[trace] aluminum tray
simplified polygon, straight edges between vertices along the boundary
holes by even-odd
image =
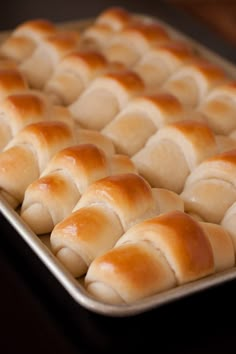
[[[83,279],[79,280],[75,279],[56,258],[50,250],[49,236],[37,236],[23,221],[17,212],[11,208],[0,194],[0,211],[3,215],[14,228],[22,238],[29,246],[70,295],[75,302],[87,309],[94,312],[108,316],[119,317],[132,316],[156,308],[160,306],[206,289],[223,283],[230,280],[236,279],[236,266],[226,271],[214,274],[198,280],[149,297],[135,303],[124,305],[111,305],[102,303],[93,299],[86,291],[83,285]],[[186,41],[202,55],[215,63],[220,65],[232,78],[236,79],[236,66],[200,44],[161,20],[137,14],[147,21],[157,21],[165,27],[174,38]],[[92,22],[92,20],[85,20],[59,24],[60,27],[82,30]],[[0,35],[0,41],[7,37],[9,32],[2,32]]]

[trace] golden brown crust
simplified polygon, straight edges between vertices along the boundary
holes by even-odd
[[[140,22],[140,23],[131,24],[131,25],[125,28],[124,29],[120,34],[120,36],[125,38],[126,37],[136,38],[136,36],[140,36],[152,46],[153,44],[158,42],[160,41],[169,40],[169,36],[166,30],[160,25],[154,22],[155,23],[144,23]]]
[[[199,111],[202,112],[207,122],[214,131],[215,133],[222,134],[228,134],[236,129],[235,117],[236,105],[236,81],[231,81],[220,85],[213,89],[199,107]],[[224,119],[221,118],[224,117]]]
[[[121,71],[104,74],[104,78],[109,80],[110,79],[116,81],[123,89],[133,91],[142,91],[144,88],[144,84],[140,76],[131,70],[123,70]]]
[[[116,31],[120,30],[126,26],[132,21],[132,17],[130,13],[126,10],[124,8],[118,7],[112,7],[108,9],[107,9],[100,14],[97,18],[95,22],[100,25],[101,24],[103,24],[110,27],[112,30]]]
[[[161,215],[155,218],[150,219],[136,225],[131,229],[119,240],[117,244],[120,245],[128,241],[146,240],[150,242],[163,253],[175,274],[179,284],[193,280],[211,273],[214,271],[214,262],[212,249],[209,241],[199,223],[185,213],[178,211],[173,211]]]
[[[111,250],[103,255],[95,259],[90,266],[85,279],[85,285],[88,292],[98,300],[107,303],[115,304],[126,303],[131,303],[159,292],[170,289],[176,285],[176,281],[172,272],[165,259],[160,256],[147,242],[141,242],[138,244],[127,244]]]
[[[11,35],[2,43],[1,48],[1,53],[5,56],[14,60],[18,63],[22,62],[28,57],[32,54],[35,49],[40,42],[40,41],[56,32],[56,28],[53,23],[47,20],[41,19],[37,19],[24,22],[15,28]]]
[[[39,173],[38,166],[33,153],[26,145],[21,145],[19,146],[13,146],[4,152],[0,153],[0,191],[13,208],[16,208],[22,201],[24,196],[24,192],[28,185],[31,182],[38,177]]]
[[[14,32],[14,35],[18,34],[24,30],[29,30],[37,33],[38,35],[45,36],[51,35],[56,29],[55,25],[50,21],[45,19],[33,19],[35,20],[30,20],[23,23],[18,26],[17,27]]]
[[[203,218],[203,220],[216,223],[220,223],[227,209],[232,205],[235,200],[236,196],[236,149],[219,154],[217,154],[203,161],[192,172],[185,181],[185,185],[181,195],[185,203],[185,207],[186,211],[190,211],[198,215]]]
[[[0,94],[1,98],[3,98],[7,95],[11,94],[15,92],[22,91],[26,90],[28,87],[27,83],[25,79],[18,69],[1,69],[1,65],[0,67]]]
[[[202,145],[202,149],[207,146],[213,146],[215,151],[215,137],[213,132],[209,127],[208,125],[203,122],[194,121],[188,120],[182,120],[184,121],[179,121],[171,124],[172,127],[180,132],[188,139],[191,140],[192,144],[197,146],[199,149],[201,144]]]
[[[172,95],[162,93],[158,93],[160,94],[140,95],[132,99],[110,123],[106,125],[102,131],[104,134],[110,137],[116,147],[117,151],[132,156],[144,147],[149,138],[159,129],[166,124],[180,120],[185,117],[185,112],[183,107],[178,100]]]
[[[97,52],[80,52],[76,51],[63,57],[61,61],[57,64],[53,73],[46,83],[44,89],[45,92],[49,93],[50,97],[51,97],[59,103],[67,106],[77,99],[90,82],[92,80],[97,76],[103,73],[108,67],[108,63],[103,55]]]
[[[152,49],[154,52],[155,50],[159,53],[165,53],[168,55],[172,55],[182,61],[188,60],[192,60],[194,57],[193,49],[186,43],[175,40],[168,40],[170,41],[160,44]]]
[[[109,40],[108,45],[104,48],[103,52],[106,57],[111,61],[116,61],[121,63],[128,67],[133,67],[138,61],[153,45],[157,43],[161,43],[169,40],[169,36],[167,32],[163,27],[158,24],[154,23],[149,23],[139,22],[126,27],[115,35]]]
[[[60,149],[64,148],[68,146],[76,143],[75,136],[71,128],[66,124],[62,122],[54,121],[46,122],[40,122],[28,125],[17,134],[10,142],[6,147],[7,150],[9,147],[21,144],[28,144],[33,148],[38,160],[40,171],[44,169],[49,159]]]
[[[85,285],[88,291],[99,300],[110,303],[130,303],[144,298],[175,286],[181,284],[198,279],[213,273],[215,269],[214,256],[211,244],[204,230],[198,222],[183,212],[177,211],[172,211],[144,221],[130,228],[118,241],[113,249],[98,257],[91,264],[85,278]]]
[[[77,49],[80,36],[79,32],[73,31],[61,31],[59,32],[58,32],[53,35],[46,38],[43,43],[48,46],[57,51],[61,55],[69,53],[69,51],[75,50]]]
[[[53,171],[57,171],[64,170],[70,173],[73,178],[73,182],[76,184],[78,189],[81,194],[84,193],[87,188],[88,184],[97,179],[104,177],[109,174],[109,167],[107,159],[105,153],[99,148],[92,144],[83,144],[79,145],[71,146],[65,149],[61,150],[55,155],[47,166],[42,175],[44,176]],[[86,182],[82,180],[86,178]]]
[[[64,57],[59,65],[63,67],[67,67],[73,69],[74,67],[76,68],[78,64],[83,66],[89,68],[97,69],[104,68],[108,63],[106,59],[101,53],[93,51],[83,52],[77,51],[79,52],[74,52]]]
[[[44,113],[45,107],[46,109],[44,102],[37,95],[33,94],[31,94],[29,90],[28,92],[11,95],[8,96],[5,101],[5,105],[9,108],[7,109],[13,110],[17,115],[22,117],[27,110],[29,115],[43,115]]]
[[[120,71],[113,71],[102,75],[94,79],[83,92],[69,107],[71,112],[75,118],[83,128],[87,128],[95,130],[100,130],[114,118],[130,99],[139,94],[145,89],[142,79],[135,73],[131,70],[122,70]]]
[[[107,177],[95,182],[91,185],[89,187],[73,210],[93,204],[100,203],[107,205],[118,215],[124,228],[125,229],[145,216],[152,215],[156,209],[155,201],[152,192],[151,188],[147,182],[139,175],[132,173],[121,174]]]
[[[179,98],[182,103],[187,104],[193,107],[200,105],[205,98],[214,87],[221,84],[227,80],[227,76],[222,67],[204,59],[196,58],[187,65],[182,66],[182,67],[170,76],[163,86],[164,90],[171,93],[175,95]]]
[[[74,212],[61,222],[55,226],[51,234],[50,241],[52,249],[55,254],[70,271],[72,269],[70,255],[72,250],[76,255],[76,260],[73,265],[73,269],[72,274],[77,277],[82,275],[86,272],[87,268],[93,259],[98,255],[100,255],[113,247],[115,243],[122,233],[123,231],[117,216],[108,208],[101,205],[94,205],[87,208],[83,208]],[[62,250],[66,250],[66,252],[61,252]]]
[[[136,172],[134,166],[127,156],[114,155],[108,158],[103,151],[93,144],[81,144],[79,145],[71,146],[60,151],[53,156],[41,174],[40,178],[31,183],[26,190],[21,210],[21,216],[30,226],[35,233],[39,234],[52,232],[53,225],[55,225],[69,215],[81,196],[87,189],[89,185],[95,181],[115,173]],[[41,223],[37,222],[40,218]]]
[[[131,158],[136,165],[138,170],[149,182],[154,187],[161,187],[170,189],[178,193],[182,191],[187,177],[202,161],[210,156],[215,155],[218,151],[218,146],[213,133],[206,123],[188,120],[180,120],[180,121],[168,124],[163,127],[150,137],[145,146]],[[178,171],[176,171],[176,163],[178,166]],[[162,166],[161,170],[158,166]]]

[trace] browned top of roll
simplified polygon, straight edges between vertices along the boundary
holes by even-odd
[[[1,62],[0,65],[0,90],[10,91],[14,89],[27,89],[28,87],[27,83],[22,74],[16,69],[1,69]]]
[[[28,125],[19,132],[10,142],[6,148],[7,149],[12,146],[24,144],[29,145],[29,149],[33,148],[36,155],[37,155],[40,172],[44,169],[50,158],[57,152],[61,149],[71,145],[75,144],[75,137],[71,128],[65,123],[57,121],[48,121],[42,122],[35,123]]]
[[[171,127],[178,130],[179,131],[190,140],[191,140],[193,144],[199,147],[201,144],[206,147],[206,143],[213,145],[215,145],[215,137],[213,132],[209,126],[204,122],[191,120],[182,120],[173,123],[165,128]]]
[[[64,57],[61,63],[62,66],[69,65],[73,67],[74,65],[76,68],[77,64],[80,64],[93,68],[100,68],[104,67],[109,64],[108,63],[106,59],[101,53],[93,51],[83,52],[77,51],[79,52],[74,52]]]
[[[120,7],[112,7],[104,11],[97,17],[96,21],[97,22],[95,23],[108,25],[111,29],[115,30],[119,30],[126,26],[131,20],[131,16],[129,12],[126,10]]]
[[[80,37],[80,36],[79,32],[73,31],[68,31],[64,30],[66,31],[61,31],[46,38],[44,42],[46,44],[53,48],[57,49],[58,51],[65,52],[69,51],[76,50]]]
[[[134,23],[126,27],[119,33],[117,38],[128,38],[133,39],[140,38],[140,37],[151,45],[153,45],[158,42],[163,41],[169,40],[169,36],[166,30],[160,25],[156,23],[146,23],[140,22],[138,23]]]
[[[71,130],[68,125],[62,122],[54,121],[50,121],[52,122],[40,122],[33,124],[29,125],[22,130],[19,134],[19,135],[14,138],[17,140],[22,140],[19,138],[23,138],[23,140],[27,141],[27,137],[31,137],[31,139],[35,139],[45,141],[45,143],[50,141],[53,139],[60,141],[60,138],[64,137],[71,137]]]
[[[200,73],[208,79],[208,80],[213,81],[219,81],[219,82],[225,79],[226,79],[226,74],[223,68],[220,66],[212,62],[205,59],[199,57],[195,57],[188,66],[188,67],[193,69]],[[185,70],[185,68],[182,69]]]
[[[133,242],[140,240],[151,242],[153,246],[157,249],[164,255],[171,267],[180,283],[193,280],[211,273],[214,271],[214,260],[212,248],[207,236],[198,222],[184,212],[178,211],[171,211],[171,212],[163,214],[145,221],[136,225],[132,228],[118,241],[118,245],[121,245],[128,241]]]
[[[157,52],[161,52],[173,55],[181,60],[183,60],[186,58],[192,58],[193,52],[193,51],[190,47],[190,46],[185,43],[175,40],[171,40],[164,43],[159,44],[159,45],[154,47],[153,50],[156,50]]]
[[[224,152],[220,154],[215,155],[209,158],[204,162],[208,163],[207,162],[215,161],[229,163],[235,165],[236,165],[236,149],[232,149],[232,150]]]
[[[42,115],[42,119],[44,118],[43,115],[44,115],[46,106],[43,100],[39,97],[36,95],[29,92],[22,93],[18,93],[7,96],[3,103],[4,110],[6,111],[13,112],[14,116],[23,117],[31,115]]]
[[[137,102],[148,101],[154,104],[155,105],[164,112],[165,112],[170,115],[173,114],[175,115],[179,113],[180,114],[184,112],[183,107],[183,106],[178,99],[173,95],[168,93],[160,92],[158,93],[146,94],[139,96],[133,100],[133,102]]]
[[[109,173],[109,168],[108,161],[105,154],[101,149],[96,146],[92,144],[82,144],[69,147],[61,150],[55,155],[47,166],[43,173],[44,175],[53,171],[62,169],[71,173],[74,178],[74,182],[77,186],[81,194],[84,192],[90,182],[108,175]]]
[[[105,74],[96,80],[102,79],[101,80],[105,79],[109,79],[113,80],[117,82],[126,89],[128,90],[135,91],[142,91],[144,88],[144,84],[140,76],[133,71],[126,69],[128,70],[123,70],[115,72],[110,72],[106,74]]]
[[[52,34],[55,30],[55,26],[51,21],[44,19],[35,19],[31,20],[24,22],[18,26],[17,27],[15,31],[15,33],[19,32],[24,29],[31,30],[40,34],[43,36],[46,36]]]
[[[129,224],[136,222],[145,215],[147,216],[152,215],[155,210],[155,202],[150,185],[139,175],[132,173],[125,173],[106,177],[91,184],[80,200],[75,208],[76,209],[96,203],[102,203],[116,212],[119,217],[124,228],[126,229]]]

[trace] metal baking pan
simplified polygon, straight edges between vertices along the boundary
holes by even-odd
[[[198,280],[172,289],[149,297],[135,303],[124,305],[112,305],[101,303],[90,296],[86,291],[83,285],[83,279],[78,280],[73,277],[57,259],[53,254],[50,249],[49,235],[38,237],[21,218],[17,212],[11,208],[0,194],[0,211],[3,215],[14,228],[22,238],[29,246],[70,295],[74,301],[90,311],[108,316],[119,317],[131,316],[148,311],[168,303],[185,297],[189,295],[223,283],[230,280],[236,279],[236,266],[224,272],[214,274]],[[159,19],[141,15],[137,15],[148,21],[156,20],[165,27],[174,38],[183,40],[189,43],[204,57],[221,66],[228,74],[232,79],[236,79],[236,68],[234,64],[226,60],[220,56],[209,50],[200,44]],[[60,27],[71,28],[80,30],[91,24],[92,20],[86,20],[59,24]],[[1,41],[7,36],[9,32],[3,32],[0,36]]]

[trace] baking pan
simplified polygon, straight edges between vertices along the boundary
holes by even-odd
[[[135,303],[123,305],[112,305],[101,303],[90,296],[86,291],[83,285],[83,279],[76,280],[57,259],[53,254],[50,249],[49,235],[41,236],[37,236],[21,218],[17,211],[13,210],[0,194],[0,210],[3,215],[44,264],[70,295],[72,300],[90,311],[108,316],[119,317],[131,316],[151,310],[160,306],[217,285],[236,279],[236,266],[230,269],[222,272],[211,275],[193,282],[188,283],[149,297]],[[221,66],[231,78],[236,79],[236,66],[232,63],[211,51],[191,38],[180,32],[161,20],[137,14],[146,21],[157,21],[168,30],[172,37],[178,39],[186,41],[204,57]],[[81,30],[92,23],[92,19],[80,21],[58,24],[61,27]],[[9,32],[4,32],[0,34],[0,40],[5,39]]]

